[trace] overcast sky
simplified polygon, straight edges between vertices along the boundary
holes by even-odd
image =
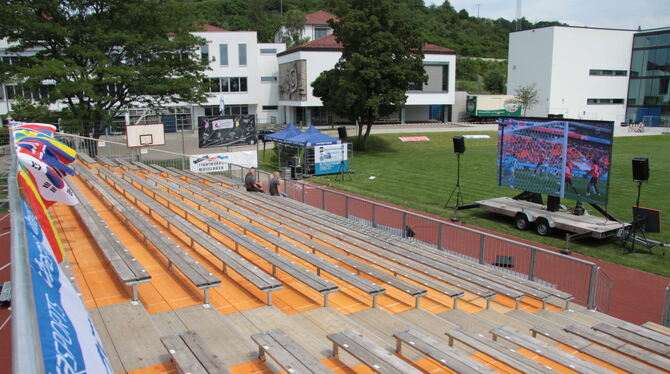
[[[670,26],[670,0],[522,0],[521,15],[531,22],[555,20],[575,26],[582,26],[612,28],[637,29],[639,25],[644,29]],[[451,0],[450,4],[458,11],[464,9],[472,16],[477,16],[477,4],[479,4],[479,17],[496,19],[501,17],[511,20],[515,18],[517,0]],[[444,0],[424,0],[426,5],[441,5]]]

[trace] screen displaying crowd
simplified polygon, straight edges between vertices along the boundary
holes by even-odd
[[[499,119],[498,167],[497,180],[498,185],[543,194],[589,202],[601,205],[607,205],[613,126],[611,122],[570,120],[548,121],[518,119]]]

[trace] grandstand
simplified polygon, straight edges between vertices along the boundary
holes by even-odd
[[[77,175],[68,180],[80,202],[76,207],[57,204],[50,209],[66,250],[65,269],[73,280],[94,322],[114,372],[147,373],[266,373],[284,371],[291,373],[493,373],[574,373],[655,373],[670,372],[670,329],[652,323],[641,327],[585,308],[574,302],[573,295],[549,285],[471,261],[461,256],[383,231],[294,200],[243,191],[238,182],[225,176],[200,174],[154,164],[85,157],[75,165]]]

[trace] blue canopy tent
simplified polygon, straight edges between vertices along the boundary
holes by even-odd
[[[325,174],[331,174],[346,171],[348,171],[348,162],[345,156],[346,148],[326,147],[330,145],[341,144],[341,140],[331,136],[322,133],[312,125],[302,133],[286,140],[287,143],[304,149],[303,158],[304,172],[308,174],[320,175]]]
[[[278,154],[278,166],[281,167],[282,166],[281,159],[281,153],[282,155],[284,145],[290,145],[292,144],[287,142],[288,139],[296,136],[302,134],[302,131],[295,126],[294,124],[290,123],[287,127],[281,130],[271,134],[265,135],[265,141],[273,141],[279,145],[277,156]]]

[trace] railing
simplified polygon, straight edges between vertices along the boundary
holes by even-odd
[[[613,283],[611,278],[603,268],[599,267],[596,290],[596,307],[595,309],[604,313],[609,314],[610,310],[610,306],[612,286]]]
[[[21,205],[17,177],[17,165],[15,148],[13,138],[10,138],[10,144],[11,160],[10,169],[7,179],[11,226],[11,270],[12,292],[11,296],[12,316],[12,373],[44,373],[44,369],[36,315],[36,309],[32,285],[31,274],[28,258],[23,210]]]

